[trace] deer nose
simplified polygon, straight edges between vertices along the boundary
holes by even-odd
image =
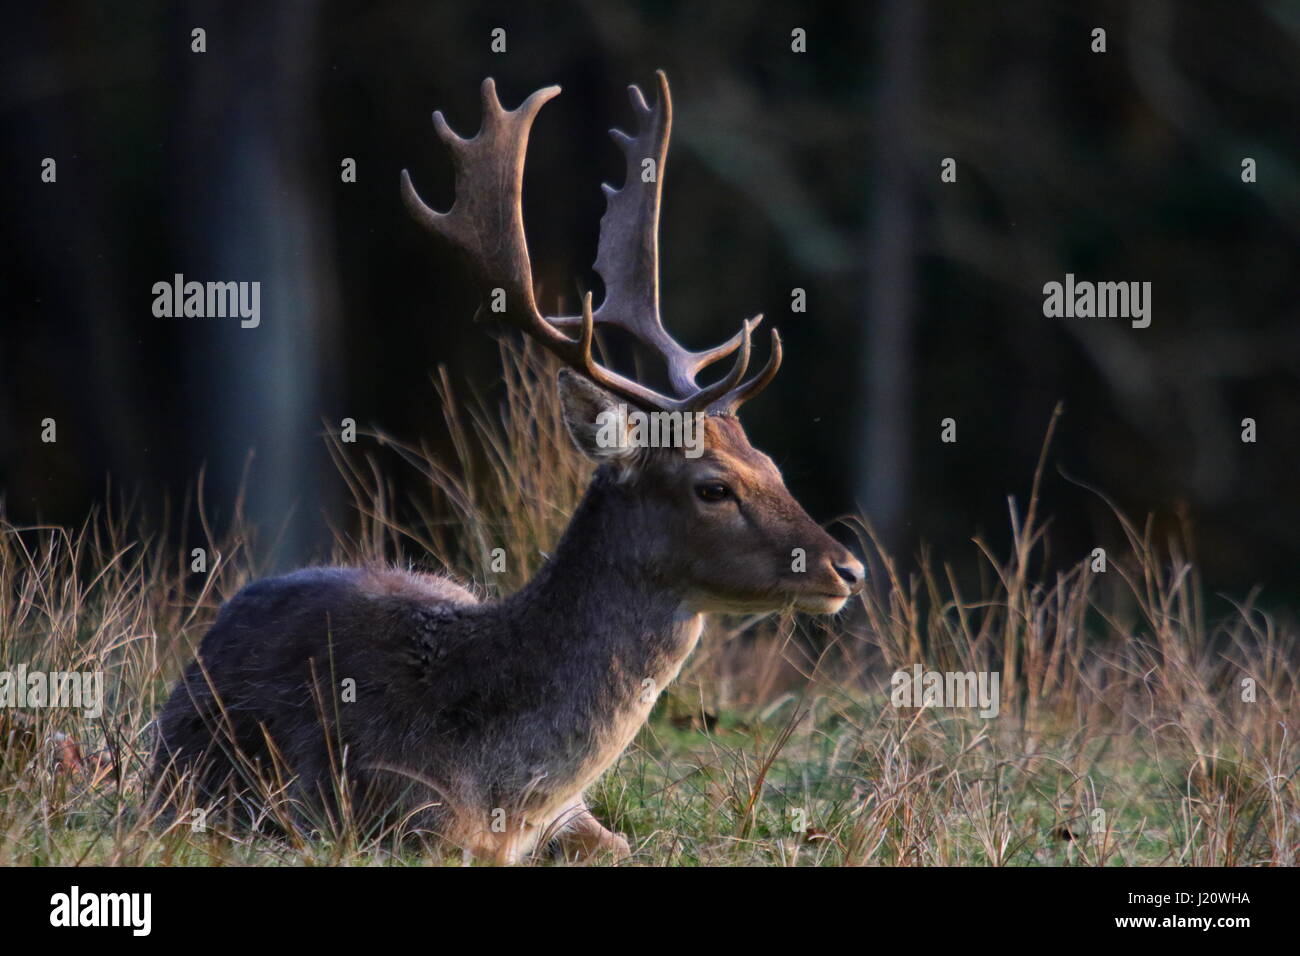
[[[860,590],[864,582],[865,570],[861,562],[849,555],[845,556],[832,564],[837,575],[849,586],[851,594]]]

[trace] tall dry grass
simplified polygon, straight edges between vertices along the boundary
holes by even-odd
[[[828,622],[769,617],[714,621],[700,649],[636,743],[591,793],[598,814],[633,837],[634,861],[664,864],[1058,864],[1293,865],[1300,845],[1296,624],[1262,612],[1248,594],[1226,614],[1212,615],[1184,542],[1155,540],[1153,529],[1114,513],[1128,546],[1096,574],[1087,560],[1047,577],[1038,491],[1046,456],[1024,507],[1008,501],[1013,544],[1006,556],[977,541],[989,583],[980,594],[964,594],[951,568],[926,554],[910,570],[877,547],[865,522],[851,522],[869,562],[872,586],[848,611]],[[219,534],[188,501],[179,513],[201,515],[192,528],[146,530],[145,516],[130,507],[94,514],[79,528],[17,527],[0,515],[0,670],[102,671],[108,696],[102,718],[56,709],[0,709],[0,864],[418,863],[428,861],[382,837],[337,827],[313,838],[292,831],[282,840],[196,827],[189,813],[162,822],[146,808],[146,768],[153,717],[221,602],[258,574],[259,545],[238,515]],[[378,433],[359,446],[330,445],[356,507],[336,532],[331,560],[409,562],[455,574],[486,596],[510,592],[531,575],[564,528],[588,474],[560,425],[549,362],[529,349],[504,348],[500,399],[458,399],[445,375],[438,380],[454,452],[449,458]],[[985,720],[969,709],[893,707],[889,677],[920,663],[926,670],[1000,674],[1002,692],[998,716]],[[398,467],[422,474],[428,497],[398,502],[390,479]],[[195,546],[210,555],[206,574],[189,571]]]

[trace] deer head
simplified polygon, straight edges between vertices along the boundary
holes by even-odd
[[[544,316],[535,297],[522,216],[522,181],[529,131],[540,108],[561,91],[555,85],[536,91],[513,111],[503,109],[491,78],[482,83],[483,126],[471,140],[454,134],[439,111],[433,114],[434,129],[451,152],[456,176],[454,204],[446,214],[434,211],[419,198],[405,169],[401,176],[402,195],[415,220],[465,254],[479,286],[505,302],[499,317],[537,341],[568,366],[557,379],[565,421],[577,447],[601,465],[597,480],[617,485],[622,507],[638,511],[633,525],[645,534],[630,544],[691,610],[761,611],[790,606],[816,613],[834,613],[863,584],[863,565],[810,518],[789,493],[771,459],[751,446],[735,412],[770,383],[782,362],[781,340],[773,329],[769,359],[762,370],[747,380],[753,333],[763,316],[748,319],[728,342],[696,353],[685,348],[666,331],[660,315],[658,280],[658,223],[672,106],[666,76],[660,70],[657,103],[649,107],[638,86],[629,87],[637,121],[636,136],[610,130],[627,159],[626,182],[620,190],[603,184],[608,206],[602,220],[595,268],[605,284],[605,299],[594,311],[590,292],[584,296],[580,316]],[[671,392],[666,394],[599,364],[592,355],[596,326],[621,328],[664,362]],[[690,456],[683,447],[640,447],[624,432],[609,441],[609,424],[624,421],[627,408],[654,415],[690,415],[702,430],[703,452]],[[708,385],[698,384],[700,371],[734,354],[729,372]],[[641,175],[646,159],[653,160],[653,176]]]

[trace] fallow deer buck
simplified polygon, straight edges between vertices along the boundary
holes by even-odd
[[[541,106],[560,92],[555,86],[535,91],[516,111],[503,110],[490,78],[482,86],[483,125],[474,139],[461,139],[436,112],[433,124],[455,161],[455,201],[447,214],[426,207],[403,170],[402,194],[415,220],[465,254],[482,289],[505,290],[505,319],[563,360],[558,385],[564,419],[575,444],[598,464],[589,486],[554,553],[527,586],[501,601],[486,604],[446,577],[394,569],[316,568],[250,584],[225,605],[160,717],[155,767],[162,803],[174,802],[188,779],[202,801],[256,809],[255,786],[278,786],[301,807],[388,820],[484,859],[512,863],[554,835],[575,858],[605,852],[627,856],[628,841],[599,824],[584,803],[584,790],[618,759],[695,646],[707,611],[763,612],[791,607],[813,613],[834,614],[862,584],[863,566],[792,499],[771,459],[750,446],[735,410],[770,383],[782,358],[777,334],[765,369],[745,381],[756,317],[722,346],[694,353],[670,337],[659,317],[657,232],[671,109],[666,78],[658,73],[659,95],[652,109],[636,86],[629,88],[638,126],[636,137],[612,130],[627,159],[626,183],[607,193],[595,266],[606,288],[599,310],[586,295],[580,316],[544,316],[536,303],[520,205],[528,132]],[[640,411],[702,412],[706,450],[692,459],[679,448],[648,448],[597,440],[597,421],[623,402]],[[596,326],[621,327],[666,363],[670,395],[597,364],[591,345]],[[706,386],[696,383],[701,370],[734,353],[729,373]],[[355,701],[341,702],[338,688],[346,677],[355,680]],[[640,175],[646,158],[655,160],[655,177]]]

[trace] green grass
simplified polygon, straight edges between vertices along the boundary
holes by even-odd
[[[979,596],[960,593],[951,572],[928,558],[906,575],[858,523],[874,587],[830,622],[775,617],[713,621],[697,653],[632,746],[588,794],[598,818],[629,836],[637,865],[1295,865],[1300,843],[1296,622],[1263,612],[1248,595],[1219,617],[1211,616],[1184,541],[1160,541],[1115,511],[1130,546],[1097,575],[1085,563],[1049,578],[1041,571],[1046,543],[1034,493],[1023,511],[1011,502],[1012,552],[1002,557],[976,541],[990,582]],[[0,865],[459,865],[459,857],[431,857],[343,827],[319,838],[269,839],[157,821],[145,808],[145,773],[153,718],[221,602],[258,574],[258,546],[241,520],[220,537],[202,520],[176,549],[129,513],[91,516],[80,529],[15,527],[0,516],[0,669],[103,670],[109,702],[101,719],[66,710],[0,710]],[[376,434],[360,455],[332,448],[356,502],[355,521],[339,536],[331,560],[411,560],[456,574],[487,596],[511,591],[527,578],[561,531],[587,475],[558,422],[549,366],[534,353],[507,350],[504,414],[483,402],[461,403],[441,384],[456,452],[451,461]],[[1000,714],[986,721],[967,710],[891,706],[888,677],[917,663],[937,671],[998,671],[1004,681]],[[395,467],[415,467],[427,478],[428,498],[397,508],[385,476]],[[188,571],[193,546],[215,557],[206,575]],[[488,573],[492,547],[508,550],[508,574]],[[1246,680],[1254,681],[1254,701],[1242,700]]]
[[[593,807],[634,839],[646,862],[691,865],[1136,865],[1209,863],[1194,854],[1208,849],[1206,836],[1187,831],[1204,819],[1204,796],[1180,784],[1189,767],[1175,759],[1166,764],[1129,742],[1098,739],[1079,749],[1067,735],[1038,741],[1029,757],[1023,739],[998,740],[970,724],[924,720],[917,724],[889,707],[876,707],[863,723],[843,719],[837,709],[822,719],[805,719],[773,756],[786,726],[778,722],[701,734],[682,732],[660,717],[651,723],[639,744],[595,790]],[[1274,863],[1270,839],[1261,819],[1237,829],[1238,864]],[[1252,802],[1257,811],[1266,807],[1261,794]]]

